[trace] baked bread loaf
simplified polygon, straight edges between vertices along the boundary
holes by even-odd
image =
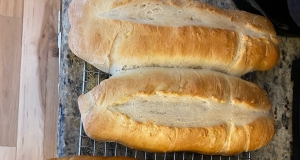
[[[109,79],[103,81],[97,86],[89,92],[79,97],[78,101],[84,128],[87,135],[93,139],[101,141],[115,141],[132,148],[152,152],[192,151],[204,154],[221,155],[231,155],[246,151],[253,151],[267,144],[272,138],[275,132],[273,115],[271,111],[271,104],[265,91],[254,84],[235,77],[228,76],[224,74],[208,70],[204,70],[165,68],[152,68],[128,70],[121,74],[116,74]]]
[[[57,158],[47,159],[49,160],[135,160],[137,159],[126,157],[111,157],[95,156],[74,156],[70,157],[61,158]]]
[[[69,7],[69,18],[71,27],[69,35],[69,45],[74,54],[105,72],[113,74],[124,70],[142,67],[151,67],[155,66],[181,68],[205,68],[220,71],[232,75],[239,76],[251,71],[258,70],[263,71],[268,70],[276,64],[279,58],[278,47],[279,42],[276,38],[275,32],[271,22],[264,17],[237,10],[223,10],[195,0],[80,0],[73,0]]]

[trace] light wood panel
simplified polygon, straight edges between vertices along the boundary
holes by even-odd
[[[0,146],[5,146],[16,147],[17,141],[18,109],[20,75],[21,46],[22,24],[22,18],[17,18],[0,16]]]
[[[16,147],[4,147],[0,146],[0,159],[3,160],[15,160],[16,152]]]
[[[45,79],[39,81],[43,82],[45,81],[45,104],[46,108],[45,109],[45,118],[44,141],[44,158],[46,159],[56,157],[57,153],[57,133],[58,129],[57,127],[59,98],[58,96],[59,70],[59,66],[58,55],[59,53],[57,45],[58,31],[58,27],[57,23],[58,19],[58,12],[60,9],[60,0],[48,0],[46,7],[49,10],[46,10],[45,19],[43,26],[46,29],[42,32],[46,35],[44,40],[48,43],[48,47],[40,48],[39,53],[43,53],[43,50],[49,53],[43,56],[45,56],[44,60],[47,65],[46,67],[41,67],[40,73],[40,77]],[[39,44],[43,44],[44,42],[42,39]],[[45,63],[41,62],[40,66]]]
[[[59,9],[59,0],[28,0],[24,2],[23,25],[22,57],[21,64],[21,74],[20,89],[18,126],[17,159],[27,159],[34,160],[45,159],[56,156],[57,117],[58,103],[58,72],[57,27],[57,13]]]
[[[0,0],[0,15],[4,16],[15,17],[20,17],[18,18],[22,17],[23,9],[23,0]]]

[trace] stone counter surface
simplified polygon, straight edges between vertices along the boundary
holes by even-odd
[[[277,65],[269,71],[265,72],[254,72],[242,77],[245,79],[253,82],[257,84],[261,87],[266,90],[273,105],[272,109],[275,117],[276,125],[276,133],[272,141],[266,146],[258,150],[251,153],[251,158],[255,160],[261,160],[290,159],[291,154],[292,132],[292,90],[293,84],[291,81],[291,69],[292,61],[300,57],[300,39],[296,38],[278,37],[280,42],[280,59]],[[62,0],[62,51],[60,57],[60,94],[59,117],[58,140],[58,157],[73,155],[76,155],[78,151],[78,145],[80,122],[80,115],[77,104],[77,98],[81,93],[83,66],[84,62],[73,54],[70,50],[68,44],[68,34],[70,29],[70,25],[68,19],[68,6],[72,0]],[[231,0],[201,0],[203,1],[222,8],[231,9],[237,9]]]

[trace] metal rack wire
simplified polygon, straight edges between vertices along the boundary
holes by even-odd
[[[203,155],[195,153],[187,152],[162,153],[150,153],[142,151],[134,150],[117,143],[113,142],[100,142],[90,139],[85,133],[83,129],[82,121],[80,121],[80,131],[78,150],[78,155],[82,155],[105,156],[122,156],[131,157],[139,159],[152,160],[211,160],[251,160],[251,152],[242,153],[238,155],[228,157],[224,156],[211,156]],[[82,80],[83,78],[82,87],[82,94],[87,92],[97,85],[103,80],[108,78],[109,75],[100,71],[88,64],[88,63],[84,62]]]

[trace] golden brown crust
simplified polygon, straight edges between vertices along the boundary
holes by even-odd
[[[126,157],[111,157],[95,156],[73,156],[71,157],[57,158],[47,159],[50,160],[135,160],[137,159]]]
[[[270,45],[270,40],[264,37],[262,38],[258,38],[247,36],[243,36],[242,38],[241,36],[242,42],[241,52],[246,53],[241,55],[241,56],[234,65],[231,69],[233,72],[237,71],[239,72],[244,67],[244,71],[255,70],[266,71],[270,69],[274,66],[275,66],[279,58],[279,54],[271,54],[273,53],[277,53],[279,48],[274,45]]]
[[[264,117],[256,120],[247,126],[250,137],[246,137],[247,133],[243,128],[243,126],[226,126],[226,125],[198,128],[181,128],[161,126],[151,123],[139,123],[120,113],[113,113],[108,111],[104,111],[97,114],[93,113],[87,115],[88,120],[84,121],[85,129],[89,136],[96,140],[107,141],[115,141],[132,148],[153,152],[164,152],[185,151],[189,151],[212,155],[216,154],[219,155],[233,155],[242,152],[255,150],[267,144],[272,138],[275,132],[274,123],[271,119]],[[250,146],[246,146],[246,141],[250,141]],[[226,140],[230,137],[230,141]]]
[[[222,9],[203,3],[196,3],[194,4],[197,9],[204,10],[217,14],[221,16],[230,20],[231,22],[236,23],[245,27],[245,28],[249,28],[254,31],[264,33],[264,32],[273,35],[277,34],[276,33],[272,24],[269,20],[264,17],[247,12],[238,10],[228,10]],[[194,0],[186,0],[188,1],[192,1]]]
[[[195,69],[191,69],[157,68],[141,68],[139,69],[131,70],[121,74],[114,76],[109,79],[102,81],[99,86],[95,87],[91,92],[92,98],[100,104],[108,100],[104,98],[110,97],[109,101],[117,101],[124,97],[131,97],[137,93],[150,95],[159,92],[167,94],[174,94],[180,96],[195,96],[207,99],[211,99],[219,103],[228,103],[237,104],[263,111],[268,111],[272,108],[266,92],[255,84],[241,79],[216,72],[207,70]],[[121,87],[121,92],[107,92],[108,89],[113,91],[117,90]],[[83,107],[87,107],[87,105],[83,105]],[[104,94],[97,94],[102,93]]]
[[[160,26],[138,23],[128,20],[113,19],[100,15],[116,8],[139,2],[139,0],[126,1],[122,0],[107,1],[95,0],[73,0],[69,9],[69,16],[71,25],[71,29],[69,35],[69,45],[74,54],[90,63],[103,71],[113,73],[126,69],[131,69],[141,66],[145,67],[153,66],[195,68],[207,68],[238,76],[242,75],[250,71],[259,70],[267,70],[273,67],[276,63],[278,59],[278,43],[272,24],[266,19],[262,17],[244,12],[222,10],[209,5],[190,0],[172,1],[159,1],[160,4],[171,6],[181,7],[183,11],[190,8],[194,13],[207,12],[217,16],[229,19],[231,23],[236,24],[237,31],[232,31],[210,27],[192,26],[192,25],[176,27],[168,25]],[[245,41],[243,30],[250,31],[261,36],[255,38],[251,37]],[[159,2],[154,0],[147,0],[150,2]]]
[[[226,72],[231,63],[236,55],[238,45],[236,33],[219,29],[215,29],[195,27],[180,27],[176,28],[172,27],[159,27],[159,31],[156,26],[152,26],[143,24],[135,24],[135,28],[118,49],[114,56],[110,57],[113,59],[130,59],[130,61],[119,62],[123,65],[132,66],[142,64],[148,65],[155,64],[158,66],[165,66],[169,67],[176,66],[180,66],[186,68],[198,68],[200,63],[202,67],[210,67]],[[127,24],[127,22],[123,22],[123,26]],[[214,67],[216,64],[218,67]],[[128,54],[121,54],[126,53]]]
[[[241,81],[241,80],[236,78],[236,79],[231,78],[229,82],[230,83],[231,91],[231,95],[232,103],[235,104],[240,104],[246,106],[251,107],[255,106],[256,108],[261,110],[268,111],[271,109],[271,104],[268,98],[268,96],[266,92],[261,88],[256,85],[256,84],[245,81]]]
[[[269,112],[271,104],[264,91],[254,84],[234,77],[229,77],[223,74],[210,71],[183,69],[173,69],[154,68],[150,69],[137,69],[133,71],[128,71],[120,75],[116,75],[109,79],[104,81],[98,86],[88,93],[79,97],[78,101],[85,131],[92,138],[96,140],[111,141],[116,141],[132,148],[154,152],[189,151],[197,152],[205,154],[213,154],[230,155],[239,153],[245,151],[255,150],[268,143],[272,138],[274,134],[274,120],[269,115],[260,117],[254,120],[250,123],[239,127],[232,122],[224,122],[222,125],[191,128],[163,126],[150,122],[137,122],[127,115],[109,110],[108,107],[125,97],[129,97],[138,93],[150,95],[157,93],[184,96],[199,97],[220,103],[220,107],[224,107],[224,112],[226,112],[226,105],[231,101],[241,107],[246,107],[257,112]],[[242,89],[244,93],[240,95]]]

